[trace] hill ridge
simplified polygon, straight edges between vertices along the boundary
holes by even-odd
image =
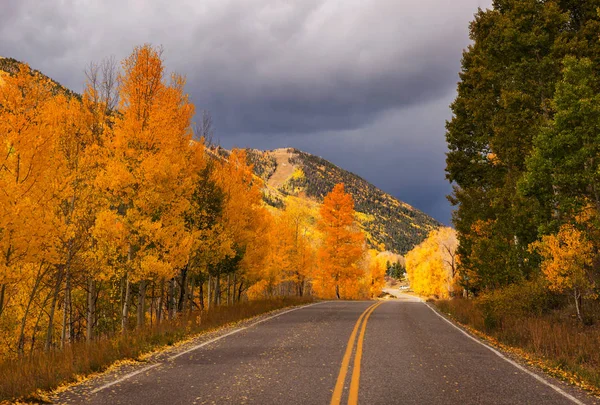
[[[279,209],[284,205],[282,195],[299,195],[321,202],[326,194],[338,183],[344,183],[347,191],[353,196],[357,213],[362,227],[366,231],[368,244],[380,250],[387,250],[401,254],[405,254],[424,239],[431,230],[439,228],[442,224],[428,215],[382,190],[358,175],[342,168],[321,157],[291,147],[263,151],[256,149],[247,149],[249,161],[254,165],[255,174],[266,182],[265,202]],[[289,164],[283,171],[280,167],[282,160],[287,155]]]

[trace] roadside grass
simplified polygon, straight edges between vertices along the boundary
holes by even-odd
[[[45,393],[72,382],[83,380],[91,374],[104,371],[112,364],[119,361],[136,360],[143,360],[143,355],[165,346],[170,346],[196,335],[278,309],[312,302],[312,298],[283,297],[266,300],[256,300],[229,306],[221,306],[201,313],[196,311],[169,321],[164,321],[160,325],[139,330],[131,330],[128,334],[99,339],[87,344],[83,342],[71,344],[66,349],[47,352],[35,352],[32,356],[0,362],[0,404],[19,399],[25,402],[45,402]]]
[[[596,395],[600,395],[600,319],[589,319],[587,325],[582,324],[573,316],[574,310],[569,305],[537,313],[533,311],[528,314],[523,311],[502,311],[490,304],[489,298],[460,299],[434,300],[434,303],[440,311],[448,315],[473,333],[506,351],[516,354],[530,364],[540,368],[551,375],[585,389]],[[588,313],[600,317],[600,304],[591,301],[587,306]]]

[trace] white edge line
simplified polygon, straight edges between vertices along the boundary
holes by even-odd
[[[559,387],[551,383],[537,374],[529,370],[518,363],[508,358],[497,350],[480,340],[474,337],[459,327],[442,315],[428,304],[421,300],[427,307],[439,317],[473,341],[481,345],[491,351],[502,359],[513,365],[513,366],[526,373],[571,401],[576,404],[581,405],[585,405],[585,404]]]
[[[178,357],[203,347],[224,338],[259,324],[280,316],[294,311],[327,302],[328,301],[322,301],[293,308],[276,314],[253,323],[249,326],[238,328],[228,333],[202,343],[170,357],[166,360],[172,360]],[[145,372],[162,364],[163,363],[155,363],[133,372],[125,375],[118,379],[97,388],[91,391],[92,394],[96,393],[112,386],[128,379],[138,374]]]
[[[237,333],[247,328],[248,327],[242,327],[220,336],[192,347],[184,351],[178,353],[166,359],[170,361],[176,358],[205,346],[224,338]]]
[[[127,374],[119,379],[116,380],[106,384],[91,391],[92,394],[98,392],[116,384],[120,382],[130,378],[138,374],[139,374],[156,367],[160,365],[160,363],[156,363],[147,366],[143,368],[128,374]]]

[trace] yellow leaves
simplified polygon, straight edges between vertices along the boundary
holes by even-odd
[[[140,273],[145,276],[144,279],[150,275],[155,275],[163,278],[167,278],[172,276],[172,265],[168,262],[162,260],[155,254],[146,254],[141,258],[140,265]]]
[[[305,178],[305,175],[303,171],[300,167],[296,167],[294,170],[294,172],[292,174],[291,179],[296,180],[300,180]]]
[[[430,233],[426,240],[417,246],[406,255],[406,265],[407,275],[410,281],[412,290],[419,294],[426,296],[436,296],[439,298],[448,298],[455,288],[456,278],[456,262],[455,253],[457,246],[457,241],[455,231],[450,228],[441,228]]]
[[[584,234],[572,225],[565,223],[560,229],[557,235],[547,235],[543,237],[541,241],[533,243],[530,247],[531,250],[537,250],[543,258],[542,266],[542,270],[546,278],[549,282],[550,289],[559,292],[563,292],[580,289],[581,290],[587,290],[593,285],[585,270],[592,266],[594,255],[594,247],[591,241],[587,240]]]

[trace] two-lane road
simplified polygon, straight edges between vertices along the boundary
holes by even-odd
[[[406,296],[400,299],[380,302],[366,301],[325,302],[289,311],[247,327],[223,331],[220,339],[206,343],[196,348],[135,369],[130,374],[97,379],[63,393],[56,400],[61,403],[122,404],[264,404],[448,404],[555,404],[595,403],[590,397],[554,381],[549,385],[526,369],[521,369],[469,337],[435,313],[431,308],[414,298]]]

